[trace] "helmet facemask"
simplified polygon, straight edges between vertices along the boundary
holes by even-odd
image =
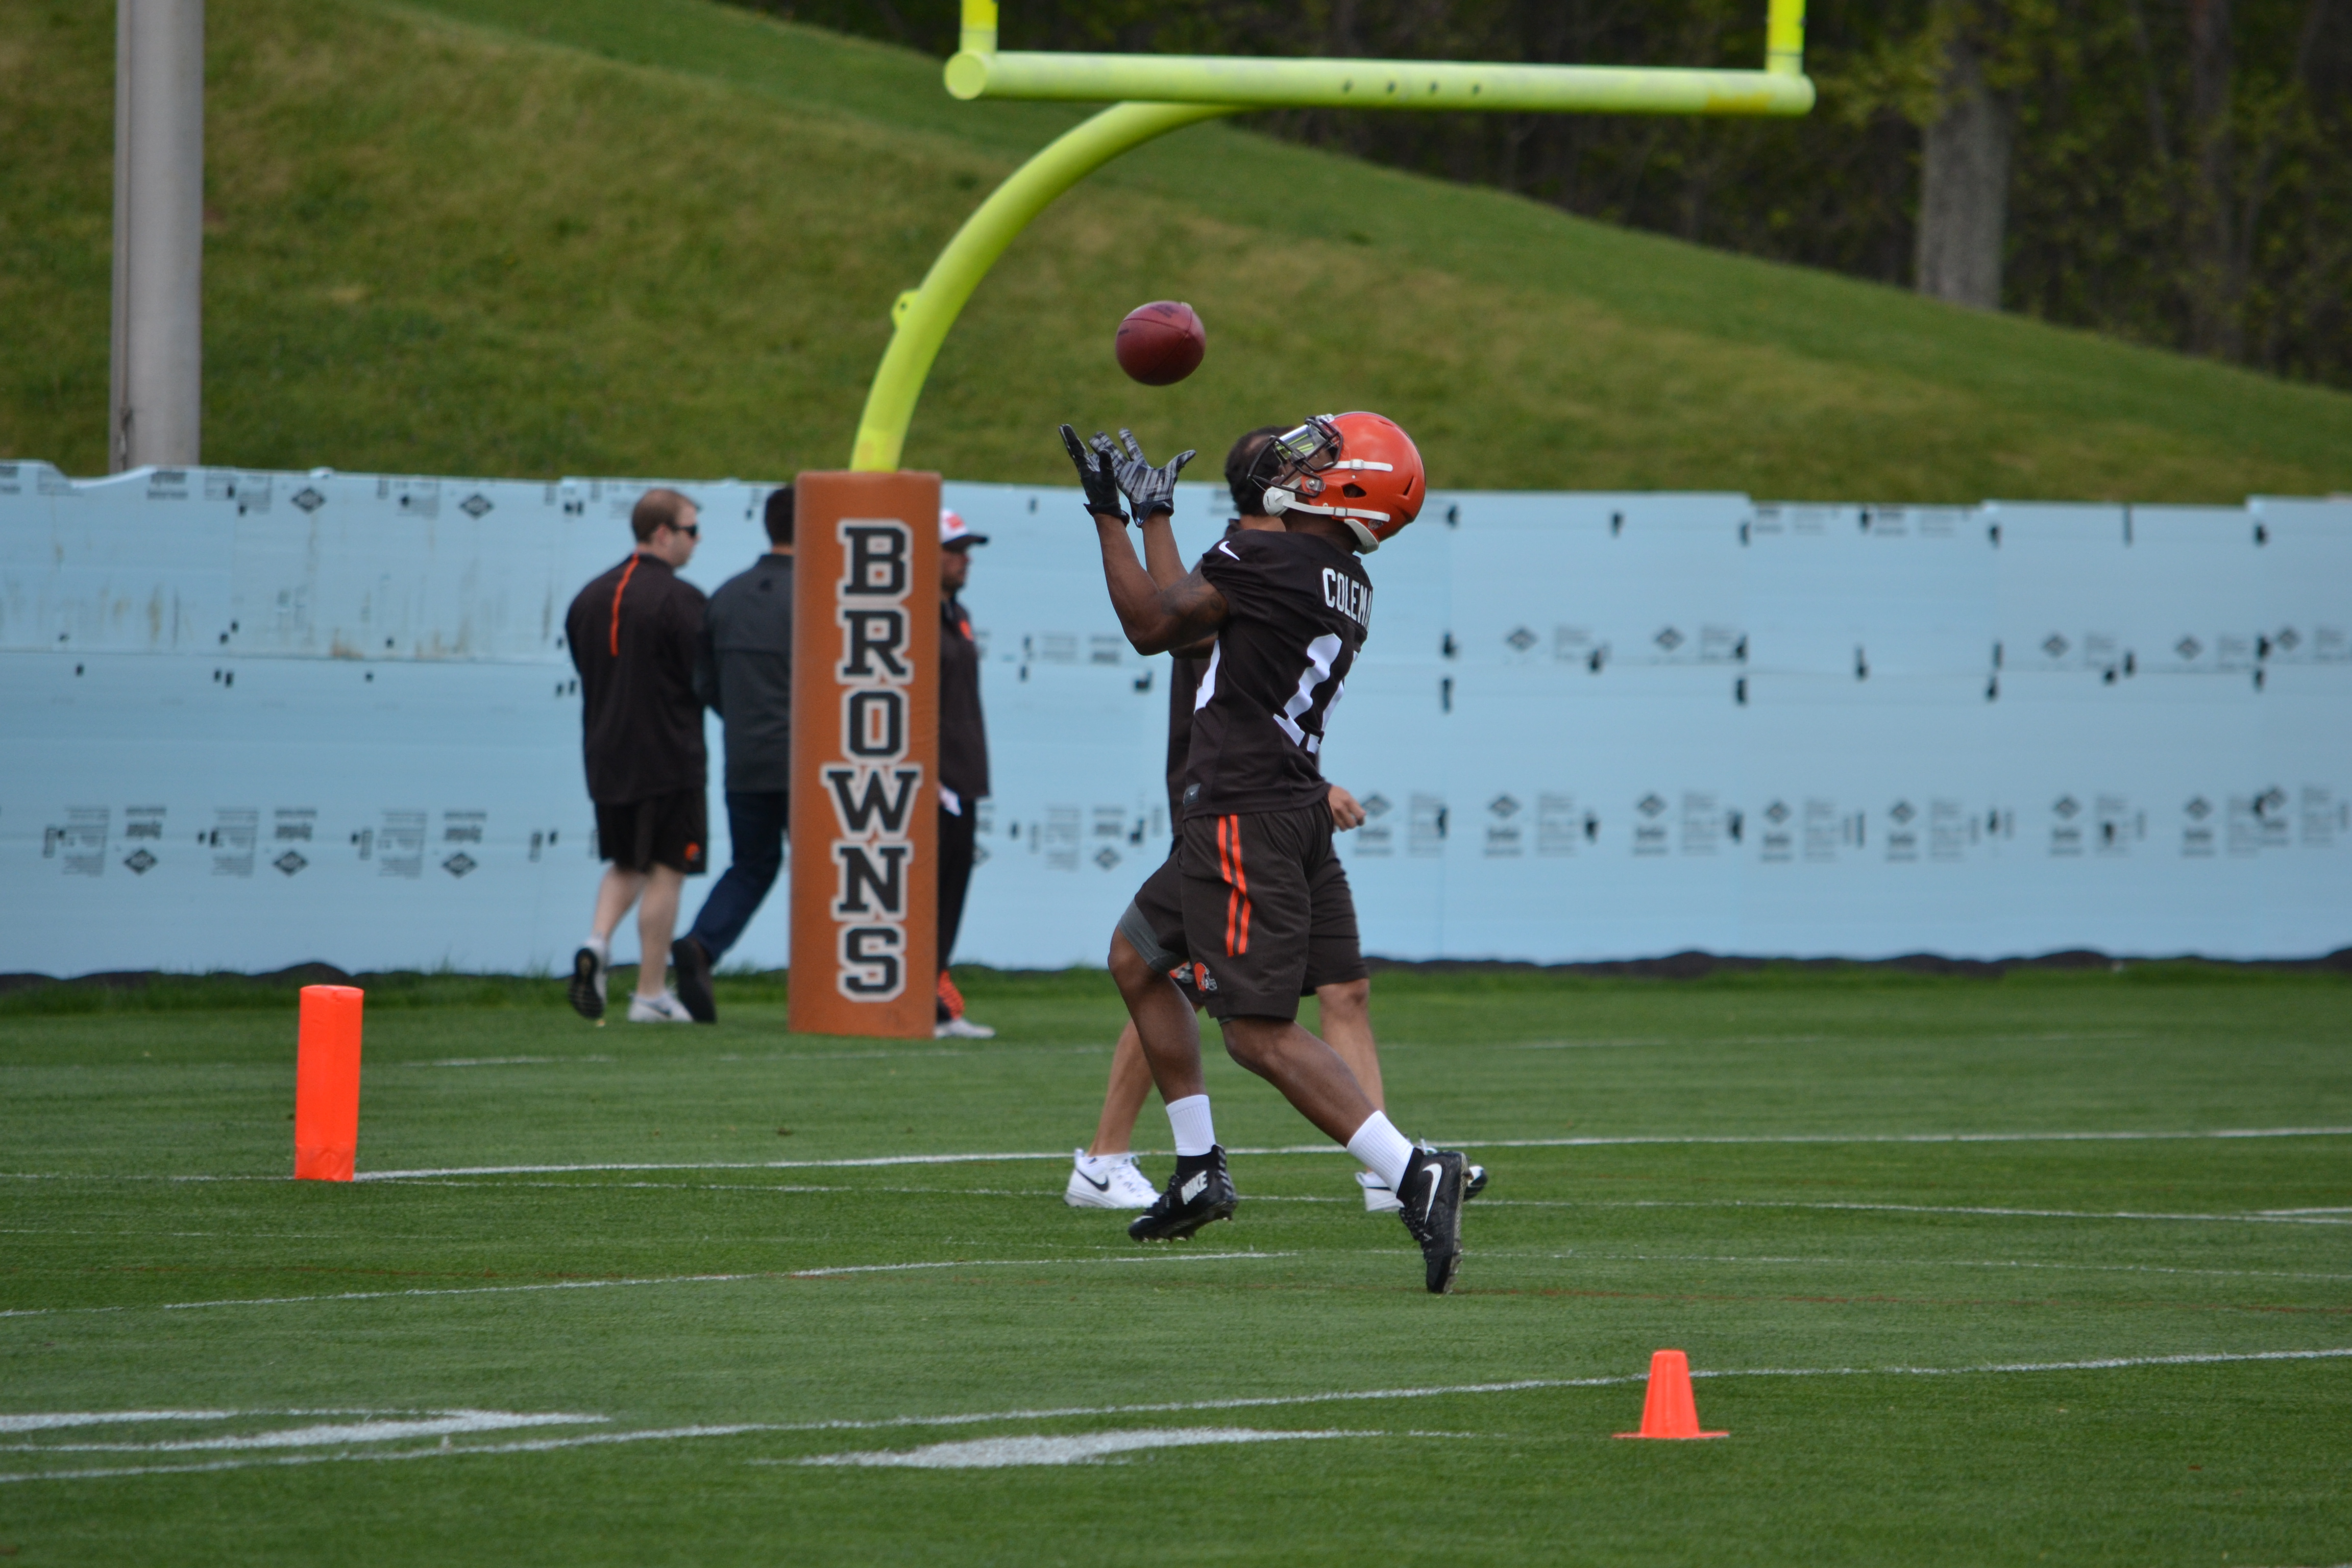
[[[1381,540],[1368,524],[1391,522],[1391,512],[1349,503],[1366,497],[1365,489],[1349,479],[1351,473],[1395,471],[1388,462],[1346,457],[1344,438],[1334,416],[1318,416],[1270,440],[1264,451],[1276,463],[1275,475],[1265,487],[1264,507],[1270,516],[1294,511],[1331,517],[1348,526],[1364,553],[1378,550]]]

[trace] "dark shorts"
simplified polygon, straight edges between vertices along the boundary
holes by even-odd
[[[1185,952],[1200,998],[1214,1017],[1257,1016],[1295,1019],[1299,998],[1324,985],[1365,978],[1353,899],[1342,863],[1332,848],[1333,829],[1328,805],[1319,804],[1286,812],[1194,816],[1181,824],[1177,858]]]
[[[600,855],[620,869],[645,872],[658,864],[691,876],[705,873],[708,849],[707,791],[692,789],[622,804],[594,803]]]

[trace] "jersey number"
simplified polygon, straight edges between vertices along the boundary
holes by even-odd
[[[1274,720],[1286,734],[1311,755],[1318,752],[1326,721],[1344,689],[1344,682],[1332,680],[1332,667],[1344,647],[1339,636],[1324,633],[1307,645],[1308,666],[1300,674],[1296,690]]]

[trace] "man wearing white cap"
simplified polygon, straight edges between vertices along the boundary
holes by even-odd
[[[960,514],[949,509],[940,513],[941,670],[939,702],[940,807],[936,1037],[992,1038],[995,1030],[965,1018],[962,998],[950,977],[949,965],[961,921],[975,850],[975,815],[979,802],[989,794],[987,744],[980,696],[980,651],[958,595],[969,577],[971,547],[987,542],[986,536],[971,531]]]

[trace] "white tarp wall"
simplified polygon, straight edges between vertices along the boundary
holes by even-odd
[[[1767,506],[1733,495],[1438,494],[1417,527],[1372,559],[1373,632],[1335,721],[1325,765],[1375,813],[1344,845],[1370,952],[1402,958],[1601,959],[1696,949],[1752,954],[2001,956],[2073,947],[2231,957],[2309,957],[2352,942],[2352,501],[2257,500],[2242,508]],[[23,462],[0,469],[0,971],[425,966],[511,970],[560,965],[584,931],[595,875],[562,614],[578,587],[625,552],[627,510],[649,480],[499,481],[153,469],[80,484]],[[950,484],[947,500],[989,535],[965,597],[982,639],[995,784],[959,959],[1013,967],[1099,962],[1118,910],[1170,842],[1161,780],[1167,672],[1119,637],[1075,491]],[[761,484],[683,482],[705,510],[692,580],[713,588],[761,549]],[[1226,514],[1220,490],[1186,486],[1177,521],[1188,552],[1206,547]],[[786,954],[781,888],[730,961],[772,967]],[[712,721],[714,865],[726,855]]]

